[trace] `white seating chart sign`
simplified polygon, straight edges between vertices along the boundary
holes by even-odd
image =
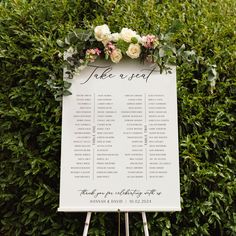
[[[62,134],[61,167],[60,200],[59,211],[78,212],[88,211],[97,212],[101,211],[105,212],[120,211],[126,212],[143,211],[180,211],[180,193],[179,170],[177,113],[176,76],[175,67],[171,67],[173,73],[160,72],[158,66],[153,64],[143,64],[138,61],[129,59],[116,64],[109,61],[99,60],[87,66],[79,75],[74,77],[70,90],[72,95],[63,97]]]

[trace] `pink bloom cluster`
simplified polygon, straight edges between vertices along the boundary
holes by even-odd
[[[115,45],[111,42],[108,42],[105,48],[105,52],[109,55],[116,49]]]
[[[153,35],[148,35],[143,37],[146,39],[144,39],[144,43],[143,45],[145,48],[152,49],[156,47],[158,45],[156,45],[158,41],[157,37]]]
[[[86,59],[90,62],[94,62],[96,60],[97,56],[99,56],[101,54],[101,50],[100,50],[97,48],[93,49],[87,49],[86,52]]]

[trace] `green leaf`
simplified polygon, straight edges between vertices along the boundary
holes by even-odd
[[[91,36],[92,36],[93,32],[93,30],[91,29],[86,30],[80,29],[75,29],[73,32],[76,37],[81,41],[85,41],[84,42],[88,41]]]
[[[129,44],[130,43],[128,43],[123,40],[119,39],[116,45],[118,49],[119,48],[122,52],[124,54],[126,54],[127,49],[128,51]]]
[[[161,58],[165,56],[165,50],[161,47],[159,50],[159,57],[161,57]]]
[[[68,96],[72,94],[69,90],[64,90],[63,92],[63,96]]]
[[[136,44],[138,43],[138,39],[136,37],[132,37],[131,39],[131,43]]]
[[[65,45],[63,41],[58,39],[56,42],[59,47],[64,47],[64,45]]]
[[[64,82],[63,86],[65,90],[69,89],[71,87],[72,83],[69,82],[64,80]]]

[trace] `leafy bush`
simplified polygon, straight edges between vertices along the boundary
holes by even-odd
[[[63,62],[60,56],[61,50],[56,43],[57,39],[63,39],[72,28],[89,28],[106,22],[114,33],[124,27],[131,28],[141,34],[164,32],[171,27],[176,27],[176,32],[171,39],[178,49],[184,44],[186,49],[195,51],[200,59],[193,62],[177,61],[178,84],[179,136],[182,211],[177,213],[147,213],[150,235],[236,235],[236,215],[235,211],[236,187],[235,177],[236,135],[236,53],[235,10],[236,4],[235,0],[198,0],[192,1],[182,0],[164,1],[142,0],[133,1],[121,0],[93,0],[89,1],[75,0],[54,1],[50,0],[13,0],[2,0],[0,4],[0,84],[0,149],[0,199],[0,234],[5,236],[18,235],[82,235],[85,215],[81,213],[57,213],[59,184],[61,122],[61,102],[55,100],[56,87],[62,85],[62,68]],[[89,235],[117,235],[117,213],[96,213],[92,217]],[[142,235],[142,223],[140,214],[134,213],[130,215],[130,235]],[[215,69],[218,73],[216,83],[207,80],[216,77]],[[215,64],[216,68],[206,69]]]

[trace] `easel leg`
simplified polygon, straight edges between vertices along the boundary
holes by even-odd
[[[83,236],[87,236],[89,227],[89,225],[91,217],[91,212],[87,212],[87,214],[84,228],[83,235]]]
[[[129,217],[128,212],[125,212],[125,228],[126,236],[129,236]]]
[[[149,236],[148,227],[147,226],[147,222],[146,213],[144,212],[142,212],[142,216],[144,229],[145,236]]]

